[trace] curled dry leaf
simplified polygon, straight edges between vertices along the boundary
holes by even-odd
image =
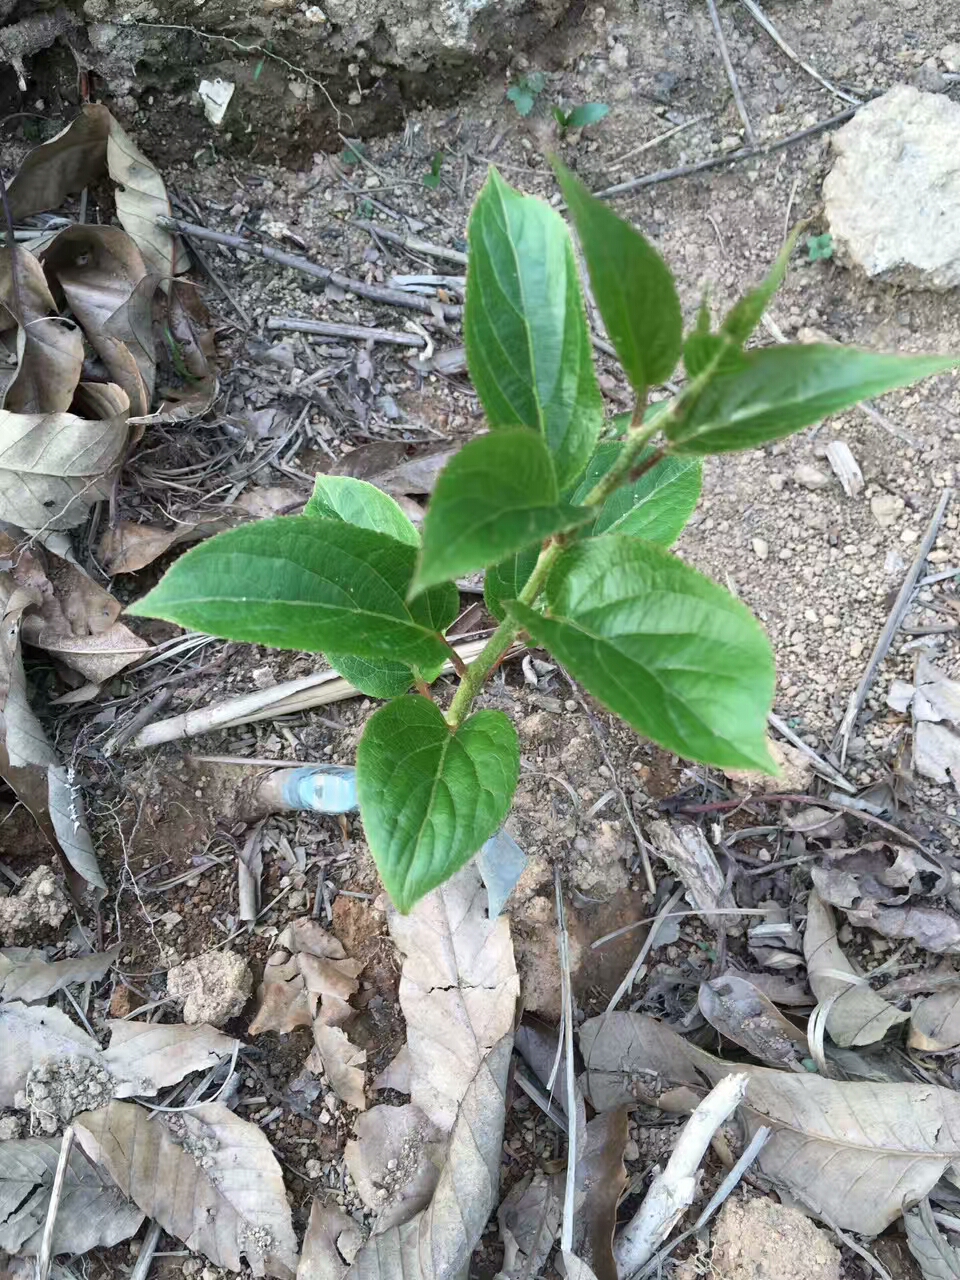
[[[903,1216],[908,1247],[919,1265],[923,1276],[923,1280],[960,1280],[960,1253],[951,1245],[937,1226],[928,1197],[924,1197],[917,1206],[905,1212]]]
[[[841,909],[852,924],[868,928],[886,937],[914,941],[926,950],[942,954],[960,954],[960,917],[947,909],[910,903],[902,906],[888,906],[876,897],[863,895],[864,884],[859,876],[845,871],[813,867],[811,875],[820,897]],[[892,891],[884,887],[884,895]]]
[[[362,1234],[354,1221],[334,1202],[325,1203],[317,1196],[312,1205],[297,1271],[297,1280],[341,1280],[362,1244]]]
[[[739,1064],[734,1068],[748,1076],[747,1094],[740,1108],[750,1138],[762,1124],[773,1131],[759,1157],[760,1169],[816,1213],[822,1213],[839,1227],[869,1235],[878,1234],[901,1214],[903,1204],[927,1195],[942,1175],[960,1163],[960,1096],[952,1090],[924,1083],[868,1083],[836,1081],[807,1073],[788,1073]],[[669,1063],[686,1061],[690,1070],[714,1084],[735,1069],[689,1044],[667,1028],[640,1014],[616,1014],[588,1020],[581,1030],[581,1046],[590,1068],[588,1077],[596,1106],[593,1076],[601,1076],[607,1096],[630,1102],[637,1080],[655,1078]],[[611,1085],[616,1071],[622,1079],[618,1092]]]
[[[271,1030],[285,1035],[298,1026],[310,1026],[313,1019],[297,957],[282,951],[270,956],[265,964],[263,978],[257,990],[257,1011],[247,1031],[252,1036]]]
[[[954,986],[917,1001],[911,1010],[908,1042],[911,1047],[922,1052],[935,1053],[948,1052],[960,1046],[960,986]]]
[[[73,122],[53,138],[28,153],[8,188],[8,200],[14,221],[38,212],[59,208],[66,196],[93,184],[106,172],[118,188],[115,193],[118,220],[140,250],[149,270],[166,279],[187,267],[186,255],[173,236],[154,222],[158,215],[170,216],[171,210],[162,179],[156,168],[139,150],[104,105],[85,105]]]
[[[149,273],[137,245],[125,232],[113,227],[84,224],[63,229],[40,253],[46,274],[57,283],[73,314],[113,379],[128,394],[132,415],[148,413],[157,376],[152,321],[153,296],[160,278]]]
[[[0,766],[0,774],[28,810],[52,848],[61,856],[75,893],[82,893],[87,884],[105,890],[83,812],[81,795],[59,763],[28,701],[20,644],[20,632],[24,609],[32,602],[29,593],[13,584],[8,574],[0,573]]]
[[[809,1055],[806,1034],[783,1016],[773,1003],[743,976],[729,972],[700,985],[698,1000],[700,1011],[709,1023],[724,1036],[745,1049],[765,1064],[785,1069],[802,1070],[801,1061]]]
[[[538,1171],[527,1175],[512,1187],[499,1206],[498,1219],[504,1250],[503,1264],[497,1280],[524,1280],[540,1274],[560,1229],[564,1180],[562,1175],[547,1175]]]
[[[0,1005],[0,1042],[4,1046],[0,1058],[0,1107],[14,1107],[16,1094],[24,1090],[29,1073],[36,1067],[51,1061],[63,1061],[79,1057],[100,1061],[100,1048],[96,1041],[78,1027],[57,1008],[29,1005],[14,1001]]]
[[[258,1009],[249,1029],[252,1036],[270,1030],[285,1033],[300,1025],[309,1025],[315,1017],[328,1025],[340,1025],[355,1014],[348,1002],[358,989],[358,976],[363,966],[362,962],[348,958],[340,941],[308,916],[290,923],[277,940],[283,949],[269,958],[258,993]]]
[[[689,824],[673,824],[664,820],[658,820],[648,824],[648,834],[660,855],[685,886],[689,903],[710,922],[724,928],[736,925],[739,918],[734,914],[719,916],[711,915],[719,909],[732,912],[736,905],[712,849],[700,829]]]
[[[52,1246],[52,1254],[81,1254],[98,1247],[108,1248],[134,1234],[143,1223],[144,1213],[128,1201],[104,1173],[74,1145],[68,1157],[64,1184],[55,1219]],[[59,1158],[61,1139],[8,1140],[0,1143],[0,1250],[32,1256],[38,1253],[50,1202],[50,1194]]]
[[[618,1205],[626,1186],[624,1151],[629,1134],[629,1112],[627,1106],[596,1115],[585,1127],[585,1140],[578,1161],[576,1181],[577,1191],[582,1197],[574,1227],[574,1241],[576,1250],[592,1268],[598,1280],[619,1280],[613,1249]]]
[[[133,573],[145,567],[175,546],[202,540],[232,526],[235,522],[225,517],[217,517],[193,520],[189,517],[171,530],[152,524],[139,524],[126,520],[119,521],[116,526],[107,528],[101,538],[98,548],[98,561],[108,575]]]
[[[60,318],[42,268],[33,255],[16,245],[0,249],[0,331],[8,327],[7,318],[16,326],[17,369],[0,402],[0,406],[11,412],[27,414],[60,413],[70,408],[81,374],[83,359],[83,339],[74,322]]]
[[[498,1196],[506,1088],[513,1034],[506,1035],[483,1060],[466,1089],[448,1139],[444,1165],[430,1204],[406,1223],[378,1234],[363,1246],[345,1277],[349,1280],[433,1280],[441,1276],[458,1277],[464,1274]]]
[[[255,1276],[269,1275],[291,1280],[296,1270],[297,1248],[280,1168],[262,1131],[217,1103],[208,1103],[164,1121],[135,1105],[114,1101],[98,1111],[83,1113],[74,1120],[77,1139],[87,1156],[108,1173],[120,1189],[148,1215],[189,1248],[229,1271],[239,1271],[243,1257]]]
[[[103,1052],[103,1061],[117,1082],[114,1094],[118,1099],[136,1095],[153,1096],[161,1089],[177,1083],[192,1071],[206,1071],[235,1052],[239,1042],[206,1024],[153,1024],[111,1019],[107,1024],[111,1034],[109,1047]]]
[[[808,897],[804,947],[809,985],[819,1001],[833,1000],[826,1018],[826,1030],[833,1042],[843,1048],[866,1045],[882,1039],[891,1028],[907,1020],[910,1014],[899,1010],[870,988],[855,971],[840,947],[833,912],[824,902],[817,891],[813,890]]]
[[[70,984],[98,981],[118,962],[121,949],[119,945],[103,953],[97,953],[51,962],[46,959],[43,952],[30,948],[10,948],[0,952],[0,1001],[16,1000],[27,1003],[45,1000],[48,996]]]

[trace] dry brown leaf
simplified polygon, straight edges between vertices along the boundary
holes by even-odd
[[[364,1091],[366,1052],[352,1043],[341,1028],[326,1024],[317,1019],[313,1025],[315,1046],[307,1060],[307,1068],[319,1076],[321,1067],[331,1087],[346,1105],[359,1111],[366,1110],[366,1100]]]
[[[3,611],[0,621],[0,774],[34,818],[44,836],[65,862],[65,867],[75,893],[82,893],[86,885],[105,889],[83,813],[82,798],[59,763],[28,701],[20,647],[20,629],[24,609],[33,599],[23,588],[13,587],[7,574],[0,574],[0,601]]]
[[[960,1046],[960,986],[933,994],[916,1002],[911,1009],[908,1043],[912,1048],[929,1053],[944,1053]]]
[[[404,1044],[394,1057],[387,1065],[374,1079],[372,1087],[376,1090],[392,1089],[403,1094],[410,1094],[410,1063],[408,1046]]]
[[[910,903],[906,905],[885,905],[884,899],[895,897],[895,889],[886,885],[878,886],[877,881],[843,869],[813,867],[810,872],[820,898],[842,910],[852,924],[866,927],[889,938],[911,940],[930,951],[942,954],[960,954],[960,917],[946,909]],[[879,896],[869,896],[867,889],[877,887]]]
[[[48,276],[58,283],[73,314],[114,381],[127,392],[133,416],[148,413],[155,385],[156,365],[152,320],[153,298],[160,277],[149,274],[138,247],[124,231],[114,227],[84,224],[63,229],[41,252],[40,257]]]
[[[585,1262],[570,1252],[564,1251],[561,1255],[564,1269],[563,1274],[567,1280],[597,1280],[596,1276]]]
[[[429,1203],[437,1184],[445,1146],[443,1139],[417,1107],[407,1104],[400,1106],[377,1106],[357,1117],[354,1127],[357,1139],[346,1142],[344,1160],[364,1205],[375,1215],[374,1235],[407,1221]]]
[[[626,1106],[596,1115],[586,1126],[586,1140],[578,1160],[576,1186],[583,1199],[578,1208],[574,1231],[574,1241],[577,1251],[590,1265],[598,1280],[619,1280],[613,1253],[613,1242],[617,1216],[617,1208],[627,1183],[624,1161],[624,1150],[629,1134],[629,1111]]]
[[[68,1158],[64,1184],[55,1219],[52,1246],[52,1254],[81,1254],[98,1247],[108,1248],[134,1234],[142,1224],[144,1216],[75,1145]],[[58,1161],[61,1138],[41,1139],[10,1140],[0,1143],[0,1250],[32,1256],[38,1253],[50,1201],[50,1193]]]
[[[728,972],[701,984],[698,997],[700,1012],[715,1029],[768,1065],[788,1069],[803,1069],[800,1064],[809,1054],[806,1034],[783,1016],[773,1003],[742,975]]]
[[[662,1106],[664,1096],[677,1092],[691,1100],[683,1109],[696,1104],[697,1098],[691,1091],[703,1091],[703,1078],[694,1065],[692,1048],[674,1031],[653,1019],[634,1015],[613,1013],[585,1021],[580,1031],[579,1043],[586,1069],[583,1081],[587,1099],[598,1112],[639,1104]]]
[[[491,1212],[498,1199],[506,1086],[513,1034],[508,1034],[484,1059],[466,1089],[447,1144],[446,1159],[431,1203],[406,1223],[375,1236],[363,1246],[346,1275],[348,1280],[435,1280],[440,1277],[459,1277],[464,1274]]]
[[[248,1033],[252,1036],[268,1031],[285,1034],[297,1027],[311,1025],[313,1016],[297,958],[282,950],[269,957],[264,968],[263,978],[258,988],[256,1013],[248,1028]]]
[[[360,1247],[363,1237],[355,1222],[334,1202],[324,1203],[318,1196],[312,1203],[308,1226],[304,1237],[296,1280],[341,1280]]]
[[[442,886],[428,895],[405,917],[390,909],[389,920],[391,935],[404,956],[398,997],[406,1021],[411,1073],[410,1099],[443,1133],[450,1130],[467,1087],[489,1050],[512,1030],[519,985],[507,917],[486,918],[486,891],[475,865],[470,863]]]
[[[119,945],[103,953],[96,953],[52,962],[47,960],[43,952],[28,948],[10,948],[0,952],[0,1000],[6,1001],[17,1000],[28,1003],[44,1000],[53,993],[70,984],[99,981],[118,960],[121,949]]]
[[[960,1253],[949,1242],[937,1226],[928,1197],[924,1197],[917,1206],[904,1213],[904,1226],[908,1247],[920,1267],[924,1280],[960,1280]]]
[[[195,520],[188,518],[170,530],[154,524],[139,524],[126,520],[119,521],[116,526],[107,528],[101,538],[98,548],[98,560],[107,575],[132,573],[144,568],[175,546],[201,540],[232,526],[235,522],[225,516]]]
[[[277,952],[268,960],[258,992],[258,1009],[248,1031],[254,1036],[268,1030],[286,1032],[297,1026],[309,1025],[315,1016],[324,1023],[340,1026],[356,1013],[347,1002],[358,989],[357,977],[364,963],[348,958],[341,942],[310,917],[303,917],[290,923],[276,941],[286,950]]]
[[[83,338],[75,323],[59,317],[42,268],[32,254],[14,245],[13,253],[7,246],[0,248],[0,329],[8,327],[3,321],[6,314],[17,327],[18,369],[0,401],[0,405],[8,411],[27,414],[61,413],[70,408],[81,374],[83,362]]]
[[[893,1027],[907,1020],[910,1014],[899,1010],[870,988],[856,973],[840,947],[833,914],[816,890],[812,890],[807,900],[807,920],[803,940],[809,985],[820,1002],[836,997],[827,1014],[826,1029],[833,1042],[843,1048],[870,1044],[881,1039]],[[850,974],[850,982],[844,979],[843,974]]]
[[[527,1175],[513,1186],[503,1199],[498,1210],[498,1219],[504,1250],[502,1269],[496,1280],[525,1280],[540,1275],[560,1229],[564,1180],[562,1175],[547,1175],[539,1171]]]
[[[4,1045],[0,1059],[0,1107],[14,1107],[17,1093],[24,1089],[29,1074],[35,1067],[47,1062],[67,1060],[80,1057],[100,1061],[100,1048],[96,1041],[78,1027],[57,1008],[25,1004],[14,1001],[0,1005],[0,1044]]]
[[[184,369],[187,375],[180,387],[169,387],[161,391],[162,402],[148,421],[176,422],[199,416],[210,408],[218,394],[218,382],[214,367],[215,348],[214,333],[204,306],[195,289],[180,281],[171,283],[167,316],[167,329],[178,354],[177,373],[182,377]]]
[[[258,1127],[237,1117],[225,1107],[212,1102],[181,1113],[168,1122],[131,1103],[113,1102],[98,1111],[81,1113],[74,1121],[78,1141],[90,1159],[107,1171],[118,1187],[165,1230],[216,1265],[237,1272],[244,1257],[255,1276],[269,1275],[292,1280],[297,1265],[297,1247],[281,1172],[267,1139]]]
[[[113,1096],[121,1098],[137,1095],[153,1096],[161,1089],[177,1083],[192,1071],[206,1071],[234,1053],[238,1047],[237,1040],[206,1024],[156,1024],[110,1019],[107,1024],[111,1037],[109,1046],[103,1053],[103,1061],[118,1083]]]
[[[613,1095],[609,1077],[621,1073],[620,1096],[629,1100],[632,1081],[657,1074],[669,1058],[695,1066],[712,1085],[735,1070],[749,1076],[746,1097],[740,1108],[750,1136],[763,1124],[773,1131],[758,1159],[761,1171],[816,1213],[823,1213],[841,1228],[868,1235],[878,1234],[901,1214],[903,1204],[927,1195],[943,1174],[960,1165],[960,1096],[955,1092],[932,1084],[839,1082],[808,1073],[790,1073],[720,1061],[682,1040],[677,1034],[641,1014],[616,1014],[588,1020],[581,1030],[581,1047],[590,1054],[591,1075],[607,1072],[607,1095]]]

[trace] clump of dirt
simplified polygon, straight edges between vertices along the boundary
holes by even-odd
[[[77,1114],[105,1106],[113,1097],[113,1080],[109,1072],[92,1059],[77,1057],[44,1064],[34,1068],[28,1075],[22,1099],[19,1093],[15,1101],[18,1108],[29,1111],[32,1127],[46,1134],[54,1134]]]
[[[713,1274],[726,1280],[839,1280],[841,1256],[826,1231],[818,1227],[799,1210],[779,1204],[768,1198],[755,1198],[748,1200],[729,1199],[723,1207],[714,1234],[711,1267]]]
[[[209,951],[171,969],[167,975],[167,991],[172,997],[184,999],[183,1020],[186,1024],[207,1023],[216,1027],[222,1026],[231,1018],[240,1014],[252,992],[252,975],[247,961],[231,949]]]
[[[38,931],[57,927],[69,912],[69,902],[51,867],[45,864],[34,869],[21,885],[16,893],[0,898],[0,942],[7,945],[23,941],[35,941]]]

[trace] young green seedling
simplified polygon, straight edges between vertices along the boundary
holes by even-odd
[[[818,344],[744,349],[787,268],[792,239],[764,281],[745,295],[715,329],[705,306],[686,338],[672,274],[652,245],[558,164],[561,189],[579,237],[598,308],[636,398],[633,413],[606,422],[571,239],[561,216],[545,202],[519,194],[493,169],[471,212],[464,331],[470,374],[486,414],[488,432],[464,446],[441,472],[420,533],[393,500],[363,480],[322,475],[303,514],[254,523],[220,534],[182,556],[133,611],[231,639],[325,654],[328,662],[366,694],[389,701],[368,719],[357,753],[357,779],[363,828],[386,888],[402,913],[455,872],[503,825],[517,781],[519,750],[512,722],[500,711],[473,707],[487,680],[519,637],[550,652],[588,691],[642,734],[683,757],[726,768],[774,769],[765,735],[774,689],[774,655],[761,627],[744,604],[668,551],[697,505],[703,455],[756,448],[872,397],[955,367],[950,356],[897,356]],[[464,669],[445,635],[460,610],[455,578],[484,571],[486,604],[499,624],[477,659]],[[673,399],[650,403],[650,390],[673,378],[682,358],[687,379]],[[451,701],[442,687],[435,702],[428,687],[451,662],[461,677]]]
[[[558,124],[561,138],[571,129],[584,128],[599,122],[609,114],[610,109],[607,104],[598,102],[590,102],[574,107],[568,112],[558,105],[553,106],[553,115]]]

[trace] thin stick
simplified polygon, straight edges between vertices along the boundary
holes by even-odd
[[[561,1236],[561,1250],[572,1250],[575,1209],[575,1195],[577,1160],[577,1104],[573,1044],[573,1023],[574,1015],[570,966],[569,943],[559,866],[555,866],[555,888],[558,929],[558,943],[561,975],[566,1096],[565,1107],[568,1123],[567,1161]]]
[[[716,156],[691,164],[663,170],[608,187],[593,193],[598,198],[608,198],[688,176],[754,157],[763,157],[799,143],[841,124],[852,118],[858,108],[850,108],[814,125],[782,138],[758,146],[742,148],[729,154]]]
[[[157,216],[154,222],[167,229],[242,251],[303,273],[372,301],[419,311],[433,317],[436,308],[441,308],[445,319],[458,319],[462,314],[462,307],[442,304],[431,299],[353,279],[300,255],[287,253],[245,236],[216,232],[201,226],[168,216]]]
[[[74,1125],[68,1125],[63,1132],[57,1165],[53,1183],[36,1266],[36,1280],[47,1280],[52,1260],[52,1248],[55,1223],[64,1186],[70,1156],[75,1136]]]
[[[140,709],[125,726],[120,729],[104,746],[104,755],[108,757],[124,746],[132,739],[162,711],[172,699],[172,688],[162,688],[155,698]]]
[[[615,172],[623,167],[626,162],[664,142],[678,134],[710,118],[714,113],[708,112],[675,126],[635,147],[618,158],[608,166],[608,172]]]
[[[849,740],[876,673],[887,653],[904,615],[927,557],[935,542],[945,513],[954,492],[948,488],[944,492],[931,520],[912,564],[905,579],[855,692],[852,696],[833,743],[833,752],[839,751],[841,767],[845,761]]]
[[[295,317],[270,317],[265,324],[268,331],[299,332],[328,337],[334,337],[409,347],[422,348],[428,344],[422,336],[416,334],[367,326],[352,325]]]
[[[856,788],[838,770],[815,751],[796,734],[785,721],[772,712],[768,716],[769,723],[798,750],[802,752],[813,764],[814,769],[836,786],[849,794],[856,794]]]
[[[790,59],[798,65],[823,87],[840,99],[856,106],[862,104],[860,99],[835,85],[824,77],[786,42],[773,23],[754,0],[739,0],[742,4],[761,27]]]
[[[145,1280],[156,1252],[157,1247],[163,1229],[157,1221],[151,1221],[141,1245],[136,1264],[130,1274],[129,1280]]]
[[[377,222],[360,219],[353,219],[354,225],[390,243],[404,248],[412,253],[444,259],[460,265],[467,265],[467,255],[461,251],[422,240],[417,237],[396,232]]]
[[[685,886],[681,885],[671,896],[657,914],[634,962],[609,1001],[605,1015],[612,1013],[623,996],[630,988],[648,954],[655,943],[662,924],[685,893]]]
[[[756,136],[752,126],[736,73],[731,60],[716,4],[716,0],[707,0],[707,6],[719,47],[722,61],[734,98],[735,103],[743,124],[748,143],[752,146],[756,146]]]

